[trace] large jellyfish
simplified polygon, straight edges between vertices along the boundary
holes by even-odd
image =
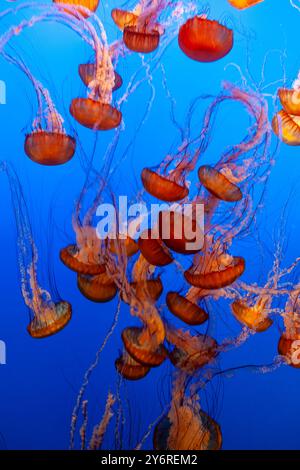
[[[50,292],[40,286],[38,280],[38,258],[37,249],[33,239],[26,203],[24,197],[20,183],[13,169],[5,162],[1,164],[1,170],[5,172],[8,177],[17,230],[17,241],[18,259],[21,281],[21,289],[24,301],[30,312],[31,316],[31,320],[27,328],[29,334],[34,338],[44,338],[56,334],[66,326],[70,320],[72,315],[72,308],[70,303],[62,300],[54,301],[51,296]]]

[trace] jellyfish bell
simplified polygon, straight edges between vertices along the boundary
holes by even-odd
[[[60,258],[65,266],[79,274],[92,275],[97,275],[101,274],[105,272],[105,265],[100,263],[100,259],[98,264],[94,264],[82,261],[81,262],[80,250],[77,245],[70,245],[60,250]]]
[[[143,185],[147,192],[158,199],[168,202],[175,202],[184,199],[188,196],[189,192],[188,188],[177,183],[171,180],[166,177],[160,175],[152,170],[148,168],[144,168],[141,173],[141,177]]]
[[[27,330],[31,337],[39,339],[45,338],[53,335],[57,333],[63,329],[69,322],[72,316],[72,309],[71,304],[65,301],[61,301],[54,304],[49,305],[45,305],[39,315],[34,315],[34,316],[27,328]]]
[[[122,113],[110,104],[99,101],[89,98],[76,98],[72,100],[70,107],[70,112],[76,121],[85,127],[94,130],[110,130],[119,126],[122,119]]]
[[[280,88],[278,91],[278,96],[279,98],[284,111],[288,114],[294,116],[300,116],[300,90],[298,89],[294,89]]]
[[[127,257],[129,258],[133,256],[137,253],[138,253],[139,249],[138,243],[135,242],[130,236],[126,236],[126,238],[124,238],[110,239],[108,243],[108,250],[115,255],[120,255],[124,251]]]
[[[188,283],[195,287],[201,288],[207,290],[211,290],[223,288],[228,286],[234,283],[243,273],[245,269],[245,262],[244,258],[240,257],[229,257],[229,262],[226,260],[223,264],[222,258],[217,258],[220,265],[217,270],[214,269],[209,271],[200,273],[196,271],[195,267],[192,266],[189,270],[185,271],[184,276]]]
[[[205,322],[208,318],[208,314],[200,307],[183,296],[176,292],[168,292],[166,297],[166,301],[168,308],[172,314],[187,324],[193,326],[200,325]]]
[[[53,0],[53,2],[59,5],[64,5],[64,4],[71,7],[78,7],[76,8],[80,14],[86,18],[90,16],[90,15],[97,10],[99,4],[99,0]],[[71,13],[69,9],[66,9],[67,13]],[[91,11],[89,15],[86,9]],[[84,7],[81,10],[80,7]]]
[[[153,346],[151,343],[151,337],[149,337],[149,333],[144,328],[138,327],[127,327],[122,332],[122,338],[125,348],[129,355],[139,363],[145,366],[156,367],[162,364],[167,357],[167,352],[164,346],[161,343],[157,348],[157,345]]]
[[[154,51],[158,48],[160,40],[160,33],[159,29],[155,26],[147,27],[149,26],[139,27],[138,24],[136,25],[125,26],[123,33],[123,39],[124,43],[128,49],[134,52],[143,53],[150,53]]]
[[[150,302],[156,302],[160,297],[163,291],[163,285],[160,277],[158,277],[154,279],[143,280],[132,282],[131,281],[130,285],[134,292],[135,297],[141,302],[147,301]]]
[[[80,77],[85,85],[89,87],[89,84],[95,80],[96,70],[96,65],[93,63],[86,63],[84,64],[80,64],[78,69]],[[112,91],[115,91],[119,89],[123,84],[123,80],[121,76],[115,71],[114,73],[115,75],[115,80],[114,85]]]
[[[159,234],[161,239],[169,249],[178,253],[188,255],[196,253],[200,251],[203,245],[203,233],[196,219],[189,215],[185,215],[182,211],[171,210],[169,211],[161,211],[159,214]]]
[[[99,275],[94,276],[82,275],[81,274],[77,276],[77,284],[80,291],[84,297],[93,302],[100,303],[105,303],[113,300],[116,295],[118,290],[115,284],[107,274],[108,273],[104,273]]]
[[[74,138],[62,132],[51,132],[39,130],[38,131],[34,131],[26,136],[24,147],[25,152],[31,160],[42,165],[52,166],[64,164],[71,160],[75,153],[76,147],[76,142]]]
[[[251,7],[263,2],[265,0],[228,0],[229,3],[234,7],[238,9],[243,10]]]
[[[223,174],[214,168],[206,165],[199,167],[198,176],[201,183],[213,196],[221,200],[228,202],[239,202],[242,198],[242,193],[240,189],[236,185],[229,181],[227,177]]]
[[[172,450],[200,450],[220,450],[222,446],[222,435],[220,427],[211,417],[202,410],[200,410],[196,413],[189,406],[183,405],[176,409],[176,418],[173,423],[168,415],[164,416],[155,427],[153,438],[153,445],[154,449],[159,451]]]
[[[285,358],[288,364],[292,367],[296,368],[300,368],[300,334],[297,334],[292,337],[286,333],[283,333],[280,338],[278,344],[278,350],[279,354]]]
[[[142,365],[136,361],[125,351],[115,362],[115,367],[119,374],[124,378],[132,381],[139,380],[143,378],[148,374],[151,369],[150,367]]]
[[[133,12],[116,8],[115,8],[111,11],[111,15],[114,22],[121,31],[124,31],[125,27],[130,26],[134,26],[137,24],[138,18],[139,16]]]
[[[272,127],[274,132],[277,136],[282,141],[288,145],[293,146],[300,146],[300,116],[294,116],[290,115],[283,110],[280,110],[274,117],[272,121]]]
[[[259,303],[251,307],[248,306],[247,303],[241,300],[237,300],[232,303],[231,307],[233,314],[238,321],[252,330],[258,333],[263,332],[270,328],[274,322],[267,316],[263,314],[263,306]]]
[[[173,349],[169,354],[170,361],[176,368],[189,374],[193,374],[198,370],[213,361],[218,354],[218,345],[215,339],[206,335],[198,334],[192,337],[189,333],[185,333],[180,330],[174,334],[167,330],[167,339],[169,343],[174,345]]]
[[[150,229],[145,231],[144,231],[138,241],[138,245],[144,258],[153,266],[165,266],[170,264],[173,262],[173,258],[167,248],[159,238],[154,238],[153,235],[154,232]]]
[[[194,60],[202,62],[211,62],[219,60],[228,54],[231,50],[233,46],[233,31],[222,25],[218,21],[208,19],[203,16],[195,16],[182,25],[179,31],[178,42],[181,49],[188,57]]]

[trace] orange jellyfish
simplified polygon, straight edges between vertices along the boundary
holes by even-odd
[[[300,116],[296,116],[290,115],[285,111],[281,109],[274,117],[272,121],[272,127],[274,132],[282,141],[288,145],[293,146],[300,146]]]
[[[196,219],[188,215],[183,214],[182,211],[164,211],[159,213],[159,235],[168,248],[178,253],[189,255],[190,254],[196,253],[203,247],[203,233]]]
[[[78,69],[80,77],[85,85],[87,86],[95,80],[96,74],[96,65],[93,63],[87,63],[83,64],[80,64]],[[114,75],[115,73],[115,78],[114,85],[112,89],[112,91],[116,91],[117,90],[122,86],[123,82],[122,78],[115,70]]]
[[[278,91],[278,95],[282,106],[285,112],[291,115],[296,116],[300,116],[300,90],[299,88],[293,89],[284,88],[280,88]]]
[[[70,112],[73,117],[82,125],[93,130],[110,130],[119,126],[121,122],[122,116],[121,112],[109,104],[96,100],[89,98],[74,98],[70,106]]]
[[[162,294],[163,289],[163,285],[161,280],[159,277],[155,279],[150,279],[131,282],[130,285],[133,291],[135,296],[139,301],[143,301],[148,300],[146,301],[156,302]]]
[[[72,308],[70,303],[62,300],[56,301],[53,300],[50,292],[40,286],[38,279],[38,254],[36,246],[33,239],[29,217],[21,186],[17,176],[6,163],[1,169],[5,171],[8,177],[17,230],[17,245],[19,269],[21,280],[21,290],[24,301],[30,312],[31,316],[31,320],[27,328],[28,333],[34,338],[44,338],[55,334],[62,330],[69,322],[72,316]]]
[[[62,132],[52,132],[40,130],[36,130],[26,136],[24,147],[25,152],[30,159],[35,162],[44,165],[59,165],[68,162],[74,155],[76,147],[76,143],[75,139]]]
[[[203,16],[195,16],[182,25],[179,31],[178,39],[179,45],[183,52],[189,57],[194,60],[202,62],[211,62],[219,60],[228,54],[231,50],[233,46],[233,31],[222,25],[218,21],[208,19]]]
[[[265,312],[266,307],[269,302],[269,297],[258,299],[258,301],[252,306],[249,306],[246,302],[241,300],[237,300],[232,303],[231,307],[233,314],[238,321],[252,330],[258,333],[263,332],[270,328],[272,326],[273,322],[268,316]]]
[[[202,289],[209,290],[219,289],[230,285],[236,281],[243,273],[245,269],[245,260],[241,257],[232,257],[228,255],[220,255],[215,262],[211,269],[204,272],[197,272],[198,268],[192,267],[184,273],[185,278],[189,284]]]
[[[192,393],[187,388],[187,375],[181,372],[177,373],[173,382],[172,394],[169,412],[159,421],[155,428],[153,438],[153,445],[155,450],[174,450],[178,451],[187,450],[191,451],[212,450],[219,450],[222,446],[222,434],[219,425],[206,413],[200,407],[198,394]]]
[[[156,172],[148,168],[144,168],[141,174],[142,183],[147,192],[153,196],[161,200],[168,202],[172,202],[179,201],[187,197],[189,193],[188,188],[184,185],[182,185],[173,180],[166,177],[160,175]]]
[[[242,194],[240,189],[234,184],[229,181],[228,178],[219,171],[207,165],[200,167],[198,171],[199,180],[203,185],[212,195],[221,200],[229,202],[239,202],[242,198]]]
[[[205,322],[208,318],[207,312],[197,305],[189,300],[185,297],[176,292],[168,292],[166,299],[166,301],[168,308],[172,314],[187,324],[193,326],[200,325]]]
[[[216,340],[206,335],[198,334],[193,336],[187,331],[177,330],[169,325],[166,325],[166,338],[168,342],[174,346],[173,350],[169,353],[169,357],[173,365],[177,368],[189,374],[192,374],[201,368],[213,361],[216,357],[218,353],[218,346]]]
[[[76,245],[69,245],[60,251],[60,259],[68,268],[79,274],[90,275],[99,275],[105,273],[105,265],[101,255],[103,252],[102,242],[98,237],[95,229],[90,226],[81,226],[74,222],[73,226],[76,236]]]
[[[155,367],[161,365],[163,361],[167,358],[167,352],[162,343],[156,350],[152,350],[151,346],[151,342],[149,338],[149,333],[146,328],[136,327],[129,327],[124,329],[122,333],[122,338],[125,348],[129,355],[139,363],[146,366]]]
[[[102,303],[111,301],[116,295],[118,290],[115,284],[107,273],[103,273],[95,276],[81,275],[83,274],[78,275],[77,280],[77,284],[80,291],[86,298],[94,302]]]
[[[241,10],[249,8],[263,2],[265,0],[228,0],[229,3],[234,7]]]
[[[99,3],[99,0],[53,0],[54,3],[59,4],[63,4],[67,5],[71,7],[77,7],[76,10],[78,10],[84,17],[88,17],[89,13],[85,10],[90,10],[91,13],[96,11],[98,7]],[[70,13],[70,9],[65,10],[69,13]],[[82,9],[79,7],[83,7]]]
[[[123,33],[123,40],[128,49],[135,52],[144,53],[150,53],[157,49],[159,45],[160,39],[160,33],[158,29],[154,26],[150,26],[150,27],[146,24],[142,26],[138,26],[138,24],[135,26],[125,26]]]
[[[168,249],[159,238],[154,237],[154,232],[150,229],[142,233],[140,239],[139,237],[138,245],[144,258],[153,266],[165,266],[170,264],[173,262],[173,258],[170,253]]]
[[[123,352],[123,354],[115,361],[115,365],[116,369],[121,376],[126,379],[132,381],[139,380],[145,377],[149,372],[151,368],[143,365],[134,360],[127,352]]]
[[[154,429],[153,444],[155,450],[171,450],[176,451],[187,450],[191,451],[212,450],[220,450],[222,446],[222,435],[220,427],[211,417],[202,410],[195,412],[191,406],[183,405],[176,408],[176,412],[171,412],[160,421]]]
[[[300,291],[298,287],[296,290],[291,293],[286,303],[285,308],[283,315],[285,330],[282,334],[279,340],[278,346],[278,350],[279,354],[283,356],[286,360],[289,365],[295,368],[300,368],[300,299]]]
[[[138,14],[134,12],[129,11],[116,8],[112,10],[111,15],[114,22],[122,32],[126,26],[135,26],[137,23],[138,18]]]
[[[136,241],[131,238],[132,237],[126,236],[126,238],[121,238],[119,237],[115,239],[110,239],[108,243],[108,250],[115,255],[120,255],[120,256],[124,253],[129,258],[133,256],[137,253],[138,253],[139,249],[138,243],[134,242]]]

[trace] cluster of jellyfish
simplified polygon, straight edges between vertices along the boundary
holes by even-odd
[[[72,220],[74,240],[60,251],[61,262],[76,274],[78,290],[91,302],[104,303],[119,297],[116,324],[122,303],[126,303],[140,326],[129,326],[122,331],[123,352],[115,360],[115,367],[122,380],[134,381],[142,379],[167,360],[173,367],[172,391],[169,406],[149,430],[153,435],[153,447],[157,450],[219,450],[222,446],[222,432],[218,423],[202,409],[200,392],[215,375],[214,363],[220,355],[243,344],[251,335],[261,333],[272,327],[272,316],[279,313],[273,305],[274,300],[286,299],[280,314],[284,321],[284,328],[278,342],[278,356],[272,367],[285,363],[300,368],[295,354],[300,338],[300,286],[288,284],[287,279],[299,264],[297,258],[291,266],[282,269],[276,256],[265,285],[248,284],[242,280],[247,264],[241,253],[232,252],[233,242],[241,236],[247,237],[256,209],[252,195],[254,189],[265,186],[275,158],[272,143],[274,134],[287,145],[300,145],[300,79],[296,79],[292,89],[280,88],[278,94],[282,108],[269,124],[267,101],[259,92],[224,82],[220,92],[207,106],[198,135],[194,137],[183,135],[176,152],[168,155],[154,167],[145,167],[140,174],[140,197],[167,203],[165,210],[160,211],[153,225],[138,237],[118,233],[115,239],[100,239],[93,223],[96,211],[103,198],[112,158],[108,151],[101,171],[88,177],[77,201]],[[104,27],[95,13],[99,5],[99,0],[55,0],[51,3],[26,2],[1,12],[0,19],[12,17],[15,23],[17,15],[35,9],[35,15],[12,26],[0,36],[0,52],[4,59],[19,68],[31,81],[37,96],[37,113],[24,144],[25,153],[32,161],[41,165],[59,165],[67,163],[76,153],[77,139],[66,131],[63,118],[43,84],[33,76],[28,66],[9,47],[12,39],[40,22],[53,21],[61,23],[78,35],[93,49],[93,62],[79,64],[78,72],[87,90],[86,96],[74,97],[68,110],[77,123],[95,132],[121,129],[122,112],[113,95],[125,85],[118,71],[118,61],[133,53],[156,58],[177,37],[180,50],[193,61],[214,62],[229,54],[234,44],[234,31],[211,17],[207,12],[198,12],[195,3],[166,0],[142,0],[131,10],[113,9],[111,13],[115,25],[122,33],[121,38],[109,45]],[[26,203],[18,177],[11,166],[4,162],[0,166],[9,181],[18,235],[18,253],[22,295],[31,315],[28,333],[34,338],[44,338],[57,333],[67,326],[72,316],[72,305],[40,286],[38,278],[38,255],[31,229]],[[213,124],[220,108],[227,102],[237,102],[249,117],[251,123],[242,141],[225,150],[215,165],[204,165],[200,162],[211,141]],[[109,393],[102,420],[95,426],[90,443],[86,445],[87,405],[84,396],[89,378],[97,364],[97,360],[87,371],[74,408],[71,423],[71,446],[73,448],[80,412],[84,418],[80,433],[83,448],[99,449],[114,412],[115,397]],[[239,336],[219,342],[205,331],[210,318],[207,304],[227,299],[232,314],[241,325]],[[165,287],[160,269],[174,264],[185,288],[165,292],[165,303],[159,303]],[[227,0],[230,5],[241,10],[259,5],[263,0]],[[83,200],[91,186],[89,178],[93,179],[95,190],[92,203],[83,215]],[[205,227],[200,227],[193,211],[198,205],[203,205],[205,214]],[[189,177],[195,171],[199,182],[195,187],[189,186]],[[120,102],[125,103],[132,92],[127,88]],[[192,209],[188,215],[182,210],[187,203]],[[188,269],[180,264],[182,256],[189,264]],[[190,227],[179,235],[178,227]],[[176,327],[178,319],[183,327]]]

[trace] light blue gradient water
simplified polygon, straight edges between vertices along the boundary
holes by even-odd
[[[76,276],[61,264],[58,257],[59,249],[72,241],[71,214],[85,177],[78,154],[66,166],[51,168],[36,165],[25,156],[23,148],[24,136],[31,123],[36,107],[35,97],[30,83],[19,71],[0,58],[0,79],[5,81],[7,88],[7,104],[0,106],[1,159],[13,162],[23,187],[39,252],[40,280],[47,285],[48,268],[53,270],[61,296],[73,304],[73,319],[67,328],[54,337],[39,341],[33,340],[26,331],[29,316],[21,296],[16,257],[16,234],[8,186],[4,175],[0,175],[1,252],[0,337],[7,344],[7,365],[0,367],[0,447],[12,449],[64,449],[68,447],[70,416],[84,372],[91,362],[112,322],[117,301],[99,306],[84,299],[76,289]],[[289,0],[265,0],[262,4],[241,13],[230,7],[226,0],[209,1],[212,18],[225,18],[228,25],[234,24],[235,42],[232,52],[223,60],[210,64],[201,64],[190,60],[181,53],[175,39],[162,58],[169,89],[176,102],[176,118],[182,123],[192,99],[201,94],[217,94],[224,79],[241,84],[236,68],[226,66],[230,63],[238,64],[247,77],[249,87],[260,81],[264,57],[269,53],[265,74],[265,85],[287,77],[289,86],[300,68],[299,32],[300,13],[290,6]],[[225,449],[300,449],[299,425],[300,413],[300,371],[283,367],[272,373],[255,375],[246,369],[230,378],[223,378],[214,382],[213,391],[203,397],[203,406],[221,423]],[[290,263],[299,253],[300,151],[282,145],[268,184],[264,204],[264,216],[260,218],[261,243],[266,256],[264,263],[254,241],[241,245],[249,268],[244,279],[263,279],[272,262],[268,250],[274,251],[274,230],[279,228],[283,208],[288,200],[284,218],[284,265]],[[77,73],[78,64],[89,59],[92,53],[75,34],[61,25],[48,23],[33,28],[15,40],[13,45],[38,77],[48,86],[61,112],[68,116],[67,110],[71,99],[84,91]],[[124,162],[120,163],[112,184],[117,193],[134,197],[140,187],[139,175],[142,167],[158,164],[178,138],[170,119],[170,102],[166,99],[161,72],[157,71],[152,78],[156,93],[151,113]],[[134,446],[152,421],[158,416],[169,395],[171,368],[167,363],[138,383],[128,383],[122,393],[131,403],[131,426],[126,428],[124,441]],[[113,337],[105,349],[88,389],[90,428],[100,419],[108,390],[115,391],[116,377],[114,362],[121,347],[120,333],[123,327],[134,323],[125,307]],[[270,363],[276,355],[280,321],[265,334],[254,336],[243,346],[220,360],[220,368]],[[240,107],[228,103],[221,111],[214,130],[213,143],[202,162],[216,161],[223,148],[243,138],[248,121]],[[117,162],[141,119],[151,95],[151,87],[146,83],[124,106],[125,131],[115,158]],[[118,0],[102,2],[98,12],[106,28],[110,41],[119,36],[110,18],[111,9],[121,4]],[[126,84],[140,61],[135,55],[120,61],[118,69]],[[113,135],[113,131],[98,136],[95,164],[100,169],[106,148]],[[227,310],[218,309],[218,329],[228,324],[236,334],[240,329]],[[94,142],[92,132],[78,127],[79,136],[87,154],[91,154]],[[183,284],[174,272],[164,278],[165,287]],[[114,432],[112,428],[105,443],[106,448],[112,446]],[[1,0],[0,11],[13,4]],[[0,22],[1,35],[10,22]],[[277,86],[270,86],[264,92],[273,94]],[[284,71],[280,62],[280,54],[284,53]],[[274,110],[270,99],[270,119]],[[247,63],[253,82],[247,73]],[[49,222],[49,211],[54,215]],[[151,438],[146,445],[151,448]]]

